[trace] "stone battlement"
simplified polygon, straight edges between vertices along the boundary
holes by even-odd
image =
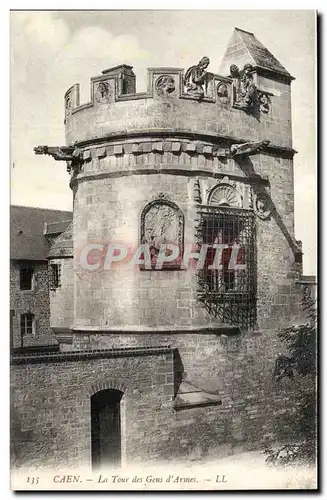
[[[245,103],[241,100],[238,86],[241,78],[236,75],[222,76],[208,71],[198,88],[189,84],[189,68],[186,72],[180,68],[148,68],[148,87],[146,92],[136,93],[135,76],[131,66],[122,65],[102,71],[102,75],[91,78],[91,94],[89,102],[80,105],[80,91],[79,84],[70,87],[65,94],[66,145],[89,143],[95,140],[107,139],[113,136],[137,134],[144,132],[151,133],[179,133],[205,135],[210,139],[220,137],[241,138],[245,141],[254,141],[269,140],[272,145],[285,148],[291,148],[290,109],[290,87],[288,83],[268,79],[259,75],[252,66],[250,77],[254,91],[250,102]]]

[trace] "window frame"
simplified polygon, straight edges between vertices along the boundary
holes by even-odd
[[[35,316],[32,312],[28,312],[26,313],[22,313],[20,316],[20,332],[22,337],[29,335],[31,335],[35,336],[36,330],[36,323]],[[29,319],[31,322],[30,327],[28,324]],[[32,331],[27,331],[30,329]]]
[[[49,266],[49,286],[50,290],[54,291],[61,287],[61,264],[59,263],[50,263]],[[56,268],[56,273],[55,271]]]
[[[24,264],[20,264],[19,277],[19,283],[20,291],[34,291],[35,289],[35,269],[32,265],[28,264],[29,265]],[[30,281],[30,288],[28,288],[22,287],[22,283],[23,279],[22,276],[24,272],[28,272],[31,274]]]

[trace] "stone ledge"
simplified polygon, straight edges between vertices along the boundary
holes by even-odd
[[[222,402],[218,394],[209,393],[206,391],[194,385],[191,382],[185,381],[180,385],[175,401],[174,405],[174,409],[177,411],[185,409],[190,409],[199,407],[214,406],[221,405]]]
[[[75,326],[71,329],[74,335],[82,334],[86,334],[90,335],[95,334],[114,334],[112,333],[121,334],[130,334],[128,335],[149,333],[153,334],[170,333],[190,333],[209,334],[226,335],[230,336],[235,335],[240,335],[242,330],[237,326],[225,325],[204,326],[173,326],[169,325],[159,326],[141,326],[139,325],[123,326],[114,325],[109,327],[79,327]]]
[[[159,355],[169,353],[173,353],[174,349],[169,346],[153,346],[155,347],[117,348],[103,350],[73,351],[54,353],[46,353],[42,352],[31,354],[25,354],[27,355],[13,353],[11,357],[11,364],[31,364],[40,363],[59,362],[78,361],[92,359],[119,358],[124,357],[144,356]]]

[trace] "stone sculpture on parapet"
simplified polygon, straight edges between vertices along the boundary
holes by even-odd
[[[186,71],[184,79],[184,84],[186,89],[186,93],[194,97],[203,98],[207,90],[207,86],[208,74],[206,69],[210,63],[210,59],[208,57],[204,56],[199,62],[198,64],[191,67]]]
[[[244,70],[239,70],[238,66],[234,65],[230,65],[230,75],[233,79],[234,95],[234,107],[236,107],[247,111],[251,111],[255,107],[256,99],[256,88],[252,74],[254,69],[251,64],[246,64],[243,69]]]

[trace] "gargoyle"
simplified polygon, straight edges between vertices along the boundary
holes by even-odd
[[[81,150],[72,146],[50,147],[45,145],[41,145],[34,148],[35,154],[40,155],[48,155],[52,156],[55,160],[60,161],[77,161],[81,159]]]
[[[268,140],[263,140],[265,141],[253,142],[249,142],[241,144],[234,144],[230,146],[230,153],[232,156],[243,155],[252,155],[260,151],[265,147],[269,145],[270,141]]]

